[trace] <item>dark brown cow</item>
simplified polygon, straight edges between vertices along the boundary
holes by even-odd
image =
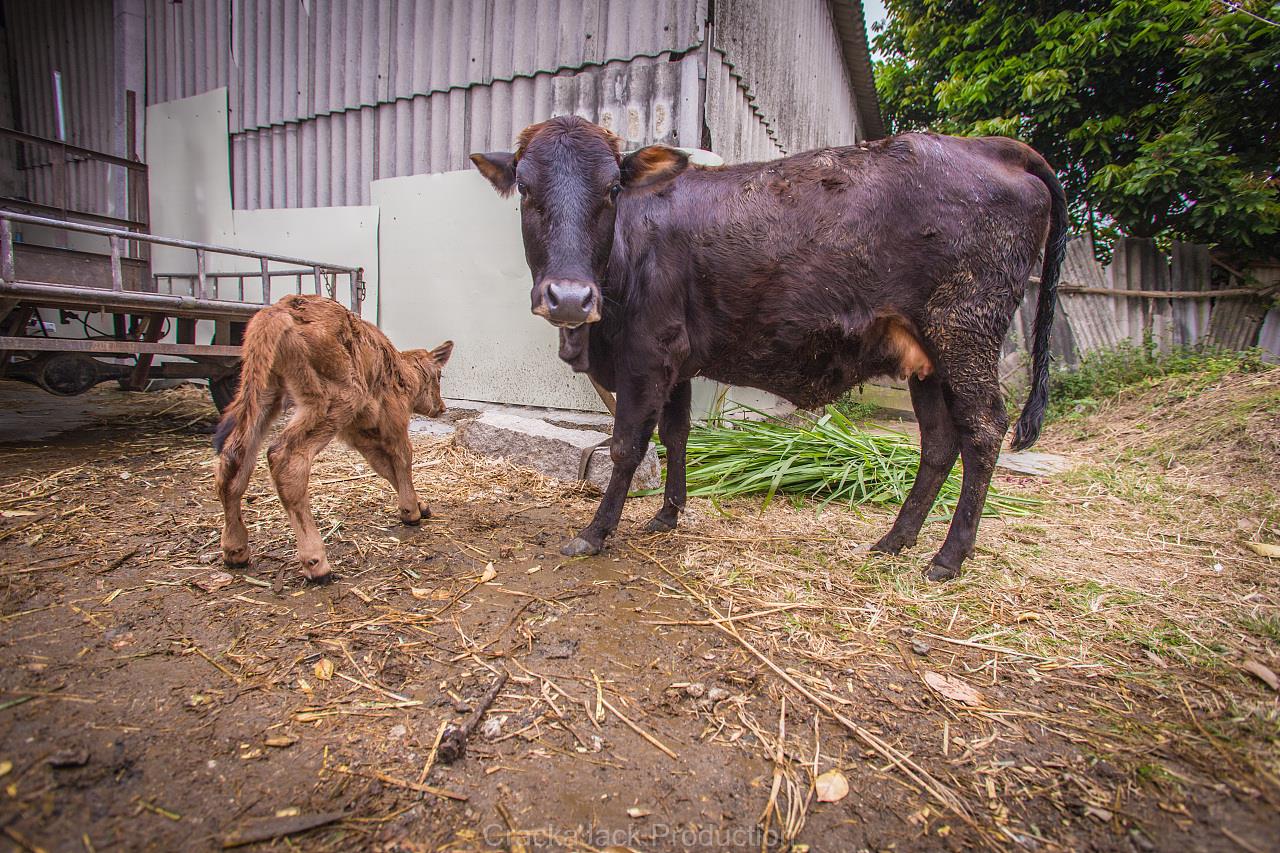
[[[576,117],[560,117],[525,129],[514,153],[475,154],[471,159],[500,193],[520,192],[524,247],[533,276],[532,311],[560,327],[561,358],[618,395],[612,447],[613,476],[592,523],[561,550],[569,555],[597,553],[617,524],[626,492],[655,424],[669,452],[665,500],[648,529],[671,529],[685,501],[685,452],[690,416],[690,380],[697,376],[770,391],[802,407],[818,406],[877,374],[907,377],[922,436],[922,461],[916,481],[891,530],[873,547],[894,554],[914,544],[927,512],[959,454],[964,463],[962,494],[946,540],[927,573],[934,581],[954,577],[974,547],[978,522],[1008,420],[996,370],[1001,344],[1042,246],[1046,246],[1035,331],[1032,391],[1014,433],[1014,448],[1028,447],[1038,436],[1047,399],[1048,341],[1067,226],[1065,197],[1051,168],[1034,150],[1013,140],[910,134],[851,147],[822,149],[770,162],[711,168],[691,167],[684,153],[655,145],[622,157],[617,137]]]
[[[323,541],[311,514],[308,479],[315,456],[336,436],[355,448],[397,492],[400,522],[417,526],[431,511],[419,501],[412,482],[412,449],[408,429],[412,413],[436,418],[446,410],[440,391],[441,373],[453,350],[449,340],[432,350],[397,351],[381,331],[329,298],[290,294],[256,313],[245,330],[240,388],[216,430],[215,447],[219,454],[214,487],[224,507],[223,553],[227,565],[241,568],[249,563],[248,533],[240,508],[264,437],[288,398],[294,403],[290,419],[267,453],[271,476],[296,536],[301,573],[309,579],[320,579],[331,573]]]

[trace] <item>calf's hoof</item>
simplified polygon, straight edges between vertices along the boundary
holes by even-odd
[[[926,577],[929,581],[938,582],[942,582],[953,579],[959,576],[960,572],[960,567],[959,563],[953,566],[947,565],[935,558],[926,572]]]
[[[602,546],[591,542],[580,536],[571,540],[561,547],[560,552],[562,555],[571,557],[593,555],[600,553]]]
[[[325,557],[301,560],[301,572],[303,576],[309,580],[316,581],[326,578],[331,574],[331,567]]]
[[[402,524],[409,526],[419,526],[423,520],[431,519],[431,512],[429,507],[424,504],[420,504],[417,514],[409,510],[400,509],[400,520]]]
[[[238,569],[243,569],[248,567],[250,563],[250,550],[246,547],[241,547],[223,551],[223,560],[224,564],[227,568]]]

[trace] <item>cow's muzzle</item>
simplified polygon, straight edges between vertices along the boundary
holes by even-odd
[[[541,316],[556,326],[572,328],[584,324],[594,323],[600,319],[600,307],[601,297],[598,287],[594,282],[569,279],[550,279],[545,282],[532,310],[534,314]]]

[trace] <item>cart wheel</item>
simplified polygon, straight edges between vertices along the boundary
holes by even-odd
[[[209,387],[215,405],[220,413],[224,411],[234,399],[239,388],[240,380],[240,373],[238,365],[234,371],[219,378],[210,380]]]

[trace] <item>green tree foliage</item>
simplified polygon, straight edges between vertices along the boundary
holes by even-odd
[[[1280,27],[1264,19],[1280,20],[1280,4],[1261,0],[1100,0],[1080,2],[989,0],[886,0],[889,19],[875,41],[883,60],[876,64],[877,85],[886,119],[894,132],[923,129],[968,135],[996,134],[1017,137],[1038,149],[1055,166],[1073,203],[1076,223],[1115,234],[1216,243],[1229,254],[1249,259],[1280,254]]]

